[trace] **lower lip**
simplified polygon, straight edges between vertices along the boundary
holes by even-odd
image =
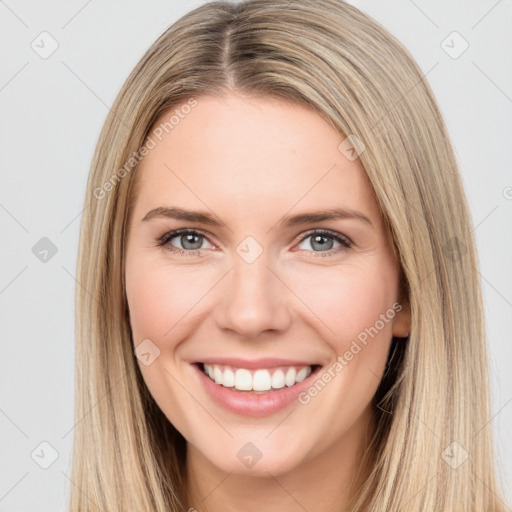
[[[312,380],[322,367],[316,367],[306,379],[290,387],[285,386],[284,388],[260,394],[255,394],[247,392],[233,391],[234,388],[230,388],[217,384],[204,373],[198,364],[192,364],[204,388],[209,395],[217,404],[234,413],[245,416],[258,417],[270,415],[278,412],[284,409],[297,400],[299,394],[304,391],[311,385]]]

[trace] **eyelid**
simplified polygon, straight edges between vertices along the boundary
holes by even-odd
[[[319,256],[326,255],[333,256],[338,253],[349,250],[354,244],[350,238],[343,234],[338,232],[323,228],[314,228],[298,235],[296,244],[300,244],[308,238],[314,235],[324,235],[337,241],[341,247],[324,251],[305,251]],[[164,234],[157,238],[158,246],[162,246],[171,252],[177,252],[186,253],[192,256],[207,249],[190,249],[190,250],[178,248],[170,245],[170,240],[179,236],[190,234],[199,235],[206,239],[214,248],[219,246],[210,241],[209,237],[211,236],[209,233],[197,228],[182,228],[177,230],[166,231]]]
[[[157,238],[159,245],[164,245],[164,246],[174,238],[178,237],[181,235],[191,234],[203,236],[211,245],[216,246],[218,245],[210,241],[210,234],[206,232],[196,228],[182,228],[180,229],[166,231],[164,234]],[[187,252],[193,253],[195,251],[200,251],[205,249],[196,249],[194,250],[188,250]],[[178,250],[182,250],[184,249],[175,248]]]
[[[327,229],[323,228],[315,228],[317,229],[312,229],[300,235],[299,242],[301,242],[313,235],[317,234],[329,236],[335,239],[341,243],[344,242],[350,246],[354,245],[351,239],[345,235],[341,233]]]

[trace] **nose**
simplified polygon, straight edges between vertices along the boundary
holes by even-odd
[[[241,258],[235,257],[233,267],[224,280],[224,285],[220,290],[221,297],[216,308],[216,321],[219,329],[235,331],[240,337],[254,339],[266,331],[285,331],[291,323],[290,304],[291,292],[270,266],[264,252],[255,262],[248,263]]]

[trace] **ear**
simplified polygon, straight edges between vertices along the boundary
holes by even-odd
[[[399,302],[401,308],[397,311],[393,320],[392,328],[393,336],[400,338],[405,338],[409,336],[411,329],[411,314],[410,305],[408,301]]]

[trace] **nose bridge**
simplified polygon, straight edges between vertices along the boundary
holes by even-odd
[[[266,252],[261,253],[254,260],[254,252],[250,258],[243,253],[234,255],[233,262],[233,268],[227,277],[227,282],[222,290],[223,296],[220,301],[219,310],[217,316],[219,327],[226,328],[236,331],[242,336],[251,338],[266,330],[281,330],[286,328],[290,320],[289,310],[288,309],[286,288],[271,269],[272,265]]]

